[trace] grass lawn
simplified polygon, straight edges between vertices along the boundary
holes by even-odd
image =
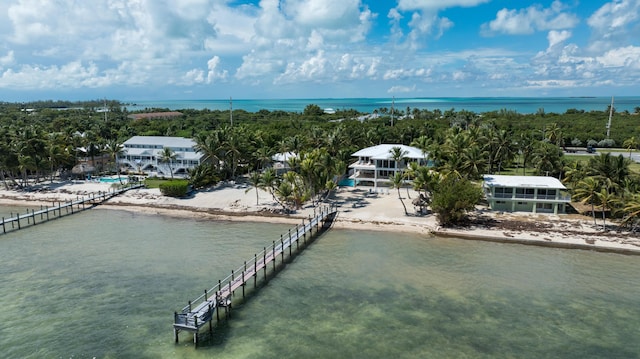
[[[174,180],[168,179],[152,178],[148,178],[145,180],[145,184],[147,188],[159,188],[160,184],[172,181],[177,181],[175,182],[181,181],[187,183],[188,181],[189,180],[181,179],[172,179]]]

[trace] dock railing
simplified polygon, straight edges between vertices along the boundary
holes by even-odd
[[[75,200],[64,201],[66,202],[59,201],[56,206],[55,200],[52,206],[41,206],[39,210],[31,209],[24,214],[16,213],[15,216],[11,213],[9,218],[2,217],[2,234],[12,231],[18,230],[54,219],[79,212],[84,210],[92,207],[131,189],[141,188],[145,185],[138,183],[131,183],[121,188],[111,191],[92,193],[86,196],[77,196]]]
[[[278,256],[282,257],[280,263],[284,263],[286,250],[289,249],[289,258],[293,253],[293,245],[296,244],[296,252],[299,248],[301,238],[306,242],[307,235],[312,236],[314,228],[316,233],[325,227],[328,218],[336,214],[336,206],[324,206],[314,209],[314,215],[302,220],[302,225],[297,225],[281,235],[278,241],[272,241],[272,245],[263,247],[263,250],[255,254],[236,269],[232,270],[230,274],[196,298],[192,300],[179,312],[174,313],[174,326],[176,343],[180,329],[194,332],[194,341],[197,342],[197,330],[212,320],[213,312],[221,307],[227,308],[231,306],[231,297],[235,290],[242,288],[242,293],[244,298],[246,284],[252,277],[256,287],[258,274],[262,269],[264,278],[266,280],[269,264],[273,264],[273,268],[275,272]]]

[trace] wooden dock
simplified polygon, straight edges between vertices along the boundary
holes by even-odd
[[[80,212],[86,209],[92,208],[116,196],[129,190],[143,187],[143,184],[131,184],[119,189],[115,189],[111,191],[93,193],[87,196],[78,197],[73,201],[53,203],[52,206],[43,206],[38,210],[32,209],[23,214],[17,213],[15,215],[11,213],[9,218],[2,217],[2,234],[22,229],[39,224],[68,215]]]
[[[278,256],[282,257],[279,265],[284,266],[285,254],[288,250],[288,259],[306,247],[307,242],[311,240],[314,236],[330,227],[337,212],[334,206],[326,206],[315,209],[313,216],[309,216],[308,221],[303,219],[301,225],[297,225],[286,233],[281,235],[279,241],[273,241],[271,247],[264,247],[262,252],[255,255],[236,270],[232,270],[230,275],[220,281],[213,287],[195,299],[190,301],[180,312],[174,312],[174,339],[178,344],[180,331],[187,331],[193,333],[194,345],[198,345],[198,333],[201,328],[208,324],[211,332],[214,313],[218,322],[220,318],[220,309],[224,309],[224,317],[227,318],[232,305],[232,297],[238,289],[242,289],[242,298],[245,298],[245,286],[252,281],[254,289],[257,288],[258,278],[262,270],[263,281],[267,281],[267,270],[271,267],[271,272],[275,274]],[[292,250],[295,244],[295,252]]]

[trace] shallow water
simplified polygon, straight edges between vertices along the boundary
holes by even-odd
[[[329,230],[253,296],[235,306],[232,319],[216,328],[213,337],[196,350],[188,333],[181,333],[181,343],[173,344],[172,314],[226,275],[288,229],[287,225],[219,222],[178,219],[117,211],[95,209],[0,237],[0,323],[0,351],[6,358],[206,358],[322,358],[331,357],[380,358],[532,358],[551,357],[574,358],[631,358],[640,356],[640,257],[449,239],[435,239],[414,235],[342,230]]]

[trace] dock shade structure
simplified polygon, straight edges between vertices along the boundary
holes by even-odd
[[[554,214],[565,213],[567,205],[571,202],[570,196],[566,194],[567,188],[557,179],[553,177],[539,176],[484,175],[483,189],[487,200],[491,209],[496,211],[517,212],[546,213],[552,213]]]

